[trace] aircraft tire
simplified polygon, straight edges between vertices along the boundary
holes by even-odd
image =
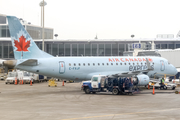
[[[162,88],[165,90],[167,90],[167,87],[165,86]]]
[[[112,94],[117,95],[119,94],[119,90],[115,88],[112,90]]]
[[[86,87],[85,89],[85,93],[88,94],[90,94],[90,90],[89,87]]]

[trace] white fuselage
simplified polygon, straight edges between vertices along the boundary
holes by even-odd
[[[134,71],[146,70],[147,66],[146,57],[135,57],[124,56],[122,57],[56,57],[43,59],[38,59],[38,65],[36,66],[22,66],[20,65],[16,66],[16,68],[36,73],[44,75],[51,77],[68,79],[81,80],[86,80],[90,79],[94,75],[108,75],[121,73],[125,72]],[[176,68],[173,65],[169,64],[167,60],[163,58],[159,57],[147,57],[149,59],[150,65],[155,69],[147,73],[148,76],[153,77],[154,75],[158,76],[162,76],[165,74],[171,75],[172,76],[176,74],[177,72]],[[20,61],[23,62],[23,60]]]

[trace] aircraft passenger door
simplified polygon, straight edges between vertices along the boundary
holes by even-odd
[[[59,64],[59,73],[61,74],[65,73],[65,63],[62,61],[60,61]]]
[[[160,70],[163,71],[165,70],[165,64],[163,60],[160,61],[161,66]]]

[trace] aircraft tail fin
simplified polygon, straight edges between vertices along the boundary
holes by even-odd
[[[44,52],[38,48],[38,47],[31,37],[22,25],[17,17],[13,16],[7,16],[9,28],[11,38],[14,54],[15,59],[25,59],[40,58],[44,58],[53,57],[53,56],[45,52]]]

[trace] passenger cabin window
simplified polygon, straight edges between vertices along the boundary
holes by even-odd
[[[130,63],[129,64],[130,66]]]
[[[122,63],[119,64],[122,65]]]
[[[100,64],[101,63],[98,63],[98,67]]]
[[[104,65],[104,63],[101,64]]]
[[[134,66],[134,63],[133,64]]]
[[[93,63],[93,66],[95,66],[95,63]]]
[[[80,62],[79,65],[80,66],[81,66]]]
[[[76,66],[76,63],[74,63],[74,66]]]
[[[85,66],[85,63],[83,63],[83,66]]]
[[[109,65],[108,62],[107,65]]]
[[[139,64],[138,62],[137,65]]]
[[[88,66],[90,66],[90,63],[88,63]]]
[[[113,65],[113,63],[110,64]]]
[[[118,63],[115,64],[118,65]]]
[[[71,66],[71,63],[69,63],[69,66]]]
[[[143,65],[143,63],[140,64]]]
[[[126,65],[126,63],[123,64]]]
[[[98,77],[93,77],[92,81],[98,81]]]

